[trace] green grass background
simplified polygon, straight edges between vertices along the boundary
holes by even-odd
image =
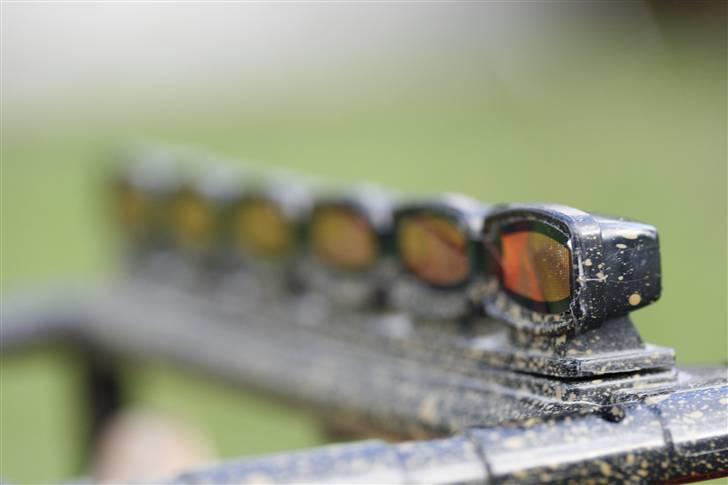
[[[546,60],[535,70],[540,76],[520,86],[509,85],[481,65],[462,62],[438,69],[420,68],[392,80],[376,69],[350,73],[351,82],[329,86],[323,76],[318,87],[291,85],[290,92],[269,96],[203,93],[193,98],[160,97],[152,103],[91,93],[84,103],[60,105],[47,112],[4,113],[1,169],[1,278],[3,295],[52,279],[102,277],[114,270],[113,238],[106,221],[100,184],[105,156],[117,145],[142,138],[198,145],[234,158],[256,160],[261,167],[286,167],[347,184],[366,180],[408,193],[462,192],[487,201],[554,201],[592,211],[625,216],[656,224],[661,234],[664,292],[660,302],[633,315],[646,340],[675,348],[680,363],[713,363],[726,360],[726,88],[724,51],[678,50],[663,58],[649,57],[627,45],[602,46],[573,64],[550,65]],[[19,481],[45,481],[78,474],[81,448],[77,363],[68,354],[44,351],[0,360],[0,475]],[[143,372],[134,365],[127,370],[138,403],[182,416],[210,430],[223,457],[308,446],[323,442],[314,420],[295,410],[158,366]]]

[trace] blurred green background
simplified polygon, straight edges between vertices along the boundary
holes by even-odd
[[[554,201],[588,210],[638,219],[657,225],[661,235],[664,293],[661,301],[633,316],[646,341],[676,348],[680,364],[726,362],[726,94],[725,3],[706,1],[688,15],[635,2],[613,4],[586,4],[583,8],[487,5],[349,6],[260,6],[200,7],[190,14],[180,7],[158,5],[132,22],[127,17],[142,6],[83,7],[4,7],[1,190],[1,274],[2,296],[65,277],[88,282],[115,272],[113,233],[108,226],[99,184],[109,152],[128,141],[157,140],[189,144],[265,167],[285,167],[346,184],[367,180],[407,193],[463,192],[486,201]],[[78,365],[73,356],[57,351],[39,351],[0,359],[0,476],[27,482],[48,481],[80,473],[82,444]],[[300,411],[159,366],[148,369],[125,365],[135,402],[197,422],[211,433],[222,457],[310,446],[325,440],[314,421]],[[86,45],[115,36],[123,40],[177,22],[188,22],[182,32],[197,40],[213,34],[215,51],[229,51],[221,63],[205,67],[202,49],[190,52],[176,45],[180,32],[150,43],[157,63],[133,63],[145,50],[138,44],[116,46],[115,57],[86,54]],[[268,63],[265,27],[239,40],[235,23],[223,23],[230,16],[244,26],[267,24],[276,40],[287,33],[268,56],[282,66],[273,70]],[[61,68],[55,55],[67,56],[69,72],[44,82],[33,76]],[[245,60],[234,53],[237,45],[247,57],[261,56],[263,67],[229,68]],[[188,72],[177,70],[167,56],[196,58]],[[50,18],[61,12],[77,23],[60,28]],[[77,29],[97,22],[123,30]],[[28,40],[50,29],[40,48]],[[192,76],[207,69],[221,75],[210,79]],[[66,45],[62,33],[76,32]]]

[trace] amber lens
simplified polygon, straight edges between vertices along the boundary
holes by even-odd
[[[457,284],[466,279],[470,271],[470,263],[468,255],[467,238],[463,231],[453,222],[446,218],[436,215],[425,214],[410,216],[402,220],[398,226],[397,237],[400,257],[407,268],[413,273],[426,282],[436,285],[445,286]]]
[[[118,219],[123,227],[131,231],[138,231],[143,221],[145,208],[146,204],[143,196],[139,191],[134,189],[127,184],[120,184],[116,189],[116,212]]]
[[[238,240],[243,249],[257,256],[267,258],[276,258],[286,253],[291,245],[293,232],[288,220],[277,204],[265,199],[255,199],[246,202],[240,207],[237,216],[236,225]]]
[[[351,209],[340,207],[325,207],[316,211],[311,225],[311,240],[312,248],[316,256],[325,263],[337,268],[349,270],[361,270],[370,266],[375,262],[378,252],[378,243],[372,228],[366,218],[361,214]]]
[[[501,234],[502,266],[502,272],[503,284],[509,291],[536,304],[536,308],[548,311],[553,311],[557,308],[554,304],[566,302],[571,294],[571,256],[570,249],[564,244],[541,232],[528,230],[524,230]]]
[[[190,192],[186,192],[177,197],[174,203],[172,217],[175,234],[179,242],[184,245],[200,245],[205,243],[209,238],[213,223],[213,215],[211,207],[202,198],[195,194]]]

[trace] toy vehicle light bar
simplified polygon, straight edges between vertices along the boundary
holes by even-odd
[[[225,247],[255,283],[276,286],[280,290],[293,287],[324,295],[335,308],[362,311],[380,309],[409,317],[415,330],[402,334],[419,345],[483,360],[493,365],[553,375],[569,376],[672,368],[673,352],[644,344],[626,315],[659,299],[661,286],[658,236],[654,226],[608,218],[557,205],[501,205],[493,208],[463,196],[449,195],[424,201],[395,203],[390,195],[364,190],[317,196],[298,180],[274,178],[260,181],[228,176],[224,198],[214,190],[206,190],[204,166],[193,177],[171,174],[167,184],[146,185],[136,183],[135,173],[122,166],[117,179],[137,192],[117,191],[122,212],[121,225],[128,234],[147,231],[146,241],[165,224],[173,225],[171,250],[187,260],[190,246],[212,259]],[[506,339],[477,339],[502,328],[508,329]],[[152,221],[139,229],[124,222],[131,217]],[[174,189],[174,204],[169,204],[170,187]],[[216,268],[224,273],[227,269],[223,263]],[[147,158],[141,157],[136,162],[142,166]],[[151,258],[157,247],[150,247]]]

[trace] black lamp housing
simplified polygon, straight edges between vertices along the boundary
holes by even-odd
[[[395,308],[425,319],[455,319],[469,316],[474,310],[474,302],[478,299],[476,295],[482,285],[483,250],[481,241],[483,221],[489,210],[487,206],[471,198],[457,194],[448,194],[437,198],[400,204],[394,213],[394,222],[395,226],[393,248],[399,271],[392,290],[392,303]],[[452,284],[441,285],[426,281],[412,272],[403,261],[397,234],[404,223],[411,217],[430,216],[440,217],[454,224],[466,237],[466,247],[469,270],[464,278]]]
[[[323,293],[336,305],[355,309],[370,308],[382,302],[383,293],[392,279],[394,269],[391,252],[393,229],[393,215],[394,199],[391,194],[370,186],[358,186],[346,191],[318,197],[314,204],[305,230],[308,252],[304,268],[306,285],[311,289]],[[353,269],[339,268],[322,260],[315,254],[312,238],[313,223],[320,212],[331,208],[349,211],[365,220],[374,238],[377,253],[373,262],[365,267]]]
[[[203,238],[191,245],[178,240],[178,249],[197,259],[206,266],[210,265],[215,268],[227,265],[236,266],[239,262],[239,257],[233,246],[233,238],[230,213],[235,205],[245,195],[245,184],[249,177],[249,173],[239,167],[229,164],[223,164],[216,160],[200,160],[206,162],[196,170],[188,174],[178,188],[176,195],[176,201],[190,199],[201,206],[209,220],[209,226]],[[215,162],[211,169],[206,166]]]
[[[160,147],[146,148],[135,147],[125,150],[117,159],[117,164],[113,172],[111,181],[112,191],[117,210],[121,210],[118,204],[123,204],[122,197],[127,196],[136,197],[141,205],[138,218],[133,227],[122,227],[131,253],[136,257],[171,248],[173,244],[173,238],[169,222],[169,210],[175,196],[182,184],[176,157],[172,151]]]
[[[264,273],[271,271],[276,273],[289,270],[291,265],[295,264],[300,259],[304,245],[305,225],[309,216],[313,201],[309,186],[296,178],[289,176],[276,175],[268,178],[245,184],[236,198],[229,202],[229,208],[226,212],[224,224],[228,225],[233,245],[246,266]],[[262,257],[246,250],[235,238],[234,234],[235,220],[239,212],[245,205],[257,201],[268,202],[279,209],[289,225],[291,238],[288,249],[282,254],[276,257]]]
[[[485,310],[491,316],[504,321],[519,329],[535,334],[554,335],[582,331],[599,327],[605,321],[622,316],[657,301],[661,292],[661,272],[658,234],[653,226],[628,220],[592,215],[577,209],[559,205],[509,205],[496,208],[485,220],[483,232],[487,276]],[[539,232],[546,233],[553,239],[569,248],[571,293],[568,300],[550,309],[530,306],[504,287],[500,274],[498,252],[502,234],[515,227],[528,227]]]

